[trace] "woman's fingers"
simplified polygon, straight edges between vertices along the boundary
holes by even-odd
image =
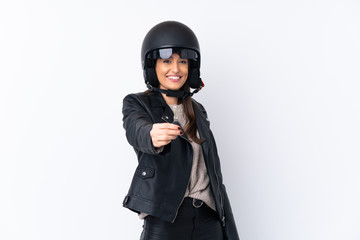
[[[152,131],[151,129],[150,133],[154,147],[159,147],[164,146],[171,142],[171,140],[177,139],[176,138],[176,137],[183,134],[182,130],[181,129],[178,125],[174,124],[166,123],[156,123],[158,124],[153,124]]]
[[[161,135],[168,135],[175,136],[182,135],[182,130],[160,130],[159,133]]]
[[[178,125],[174,124],[166,123],[156,123],[158,124],[153,124],[152,131],[151,129],[150,135],[151,133],[151,132],[155,135],[180,135],[182,134],[182,130],[181,129]]]
[[[164,134],[162,135],[160,135],[156,136],[156,140],[164,141],[171,140],[177,139],[175,138],[179,135]]]
[[[155,125],[160,129],[176,130],[180,130],[181,129],[180,126],[176,125],[177,124],[167,123],[156,123],[158,124],[153,124]]]

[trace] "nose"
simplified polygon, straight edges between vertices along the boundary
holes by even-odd
[[[173,73],[178,73],[179,71],[179,63],[176,61],[175,60],[172,64],[171,69]]]

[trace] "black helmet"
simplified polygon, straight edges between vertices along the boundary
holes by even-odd
[[[145,37],[142,45],[141,54],[142,65],[144,72],[144,76],[145,82],[150,89],[153,90],[158,91],[159,82],[156,75],[155,68],[156,59],[161,58],[168,58],[175,52],[179,54],[181,58],[189,59],[189,72],[187,81],[188,81],[190,87],[196,89],[194,93],[200,90],[204,85],[200,77],[200,50],[198,41],[193,31],[188,27],[180,22],[172,21],[166,21],[156,25],[149,31]],[[185,97],[192,94],[181,91],[165,90],[160,91],[163,92],[170,96]]]

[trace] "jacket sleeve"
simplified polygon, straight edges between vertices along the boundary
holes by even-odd
[[[238,234],[237,229],[231,207],[230,203],[226,190],[225,185],[222,185],[222,187],[224,198],[224,203],[225,221],[224,234],[225,240],[238,240],[240,239]]]
[[[160,153],[155,148],[152,143],[150,132],[152,128],[153,123],[149,115],[143,106],[139,98],[134,94],[129,94],[124,98],[123,103],[123,107],[122,111],[123,115],[123,125],[126,132],[126,136],[129,143],[136,149],[143,152],[150,154],[156,154]]]

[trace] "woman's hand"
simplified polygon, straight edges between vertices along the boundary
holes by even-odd
[[[153,146],[158,148],[164,146],[168,144],[178,136],[183,134],[180,127],[178,125],[169,123],[155,123],[157,124],[153,124],[152,130],[150,131],[150,135],[152,140]]]

